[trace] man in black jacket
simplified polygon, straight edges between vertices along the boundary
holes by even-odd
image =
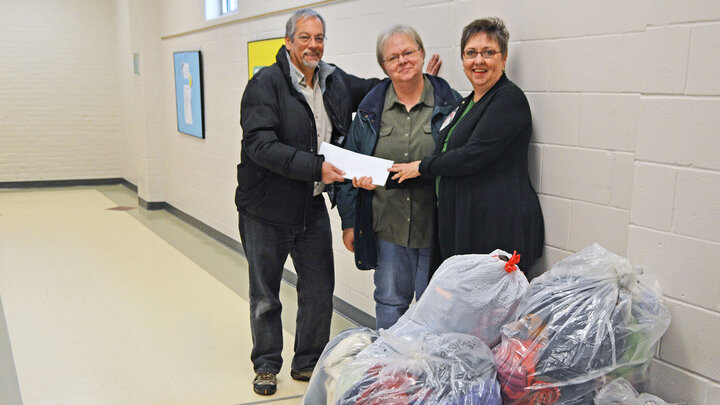
[[[341,146],[350,126],[352,114],[368,91],[380,81],[361,79],[321,60],[324,48],[325,22],[314,10],[303,9],[294,13],[287,22],[285,44],[277,54],[276,63],[256,73],[246,86],[241,105],[241,124],[243,131],[241,162],[238,166],[236,199],[241,240],[249,264],[251,325],[253,344],[251,357],[256,375],[253,386],[256,393],[270,395],[276,392],[276,375],[281,369],[282,331],[279,291],[285,259],[291,255],[297,276],[298,308],[291,376],[297,380],[308,380],[329,337],[334,283],[333,255],[329,219],[322,192],[326,185],[343,180],[343,173],[317,153],[320,143],[325,141]]]

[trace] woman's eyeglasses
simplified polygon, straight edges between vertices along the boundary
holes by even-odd
[[[388,58],[384,59],[384,62],[390,65],[394,65],[400,62],[400,57],[403,57],[405,61],[413,59],[418,53],[420,49],[418,48],[419,49],[405,51],[400,54],[394,55]]]
[[[501,52],[490,49],[487,49],[480,51],[473,49],[466,49],[463,53],[463,59],[475,59],[479,53],[483,59],[493,59],[494,55]]]

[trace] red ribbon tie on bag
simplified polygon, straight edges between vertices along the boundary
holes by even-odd
[[[512,256],[505,264],[505,271],[509,273],[514,271],[518,269],[516,265],[520,262],[521,255],[519,253],[518,255],[516,251],[513,251],[513,255]]]

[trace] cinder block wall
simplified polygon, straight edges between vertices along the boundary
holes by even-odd
[[[538,271],[594,241],[646,268],[658,279],[674,318],[651,368],[653,379],[647,389],[669,400],[699,404],[720,404],[720,351],[713,337],[720,332],[720,273],[712,263],[720,256],[720,51],[720,4],[715,0],[673,1],[565,0],[539,2],[488,0],[342,0],[317,7],[329,22],[325,59],[358,76],[382,76],[373,56],[376,32],[389,23],[408,23],[419,29],[429,53],[440,53],[444,60],[442,75],[462,93],[471,90],[461,70],[458,45],[461,28],[474,18],[492,15],[503,16],[512,34],[507,75],[525,90],[532,107],[535,130],[531,153],[532,178],[541,198],[546,220],[546,255]],[[238,239],[234,204],[235,169],[240,153],[239,103],[247,80],[247,41],[282,36],[288,14],[274,15],[205,29],[203,2],[195,0],[127,0],[46,2],[31,10],[17,0],[0,2],[0,48],[4,53],[0,124],[0,181],[123,176],[138,185],[140,196],[148,201],[166,201],[231,237]],[[206,140],[202,140],[176,132],[172,52],[201,49],[204,61]],[[337,274],[336,295],[372,315],[372,273],[357,271],[341,243],[339,219],[332,212]],[[241,17],[300,4],[299,0],[285,0],[241,5]],[[132,76],[131,54],[140,52],[140,77]]]
[[[713,0],[685,2],[667,1],[527,1],[343,0],[316,8],[327,18],[328,38],[324,58],[359,76],[383,76],[373,57],[376,33],[388,23],[408,23],[419,29],[429,53],[440,53],[444,61],[442,74],[457,89],[467,94],[471,89],[461,69],[458,46],[461,28],[475,17],[498,15],[504,18],[512,35],[507,75],[526,91],[532,107],[535,130],[531,153],[532,179],[541,196],[546,222],[547,241],[545,258],[535,271],[542,271],[559,260],[595,241],[645,267],[659,280],[674,318],[652,366],[653,379],[648,389],[671,401],[685,400],[695,404],[720,404],[720,351],[712,338],[720,331],[720,274],[712,264],[720,253],[720,149],[718,116],[720,112],[720,4]],[[234,200],[235,170],[240,151],[239,104],[247,79],[247,41],[282,36],[288,14],[274,15],[189,33],[183,33],[206,25],[201,7],[191,0],[165,2],[160,11],[160,35],[164,37],[158,49],[164,168],[162,198],[237,240]],[[172,51],[201,50],[203,54],[207,139],[202,141],[176,132],[172,63]],[[338,214],[332,212],[337,274],[336,295],[368,313],[374,314],[371,273],[355,271],[350,254],[342,247]],[[254,3],[240,8],[242,17],[269,11]],[[267,3],[266,7],[296,6],[297,1]]]
[[[2,0],[0,4],[0,104],[0,181],[22,181],[121,177],[122,166],[119,152],[122,144],[119,122],[116,74],[114,31],[115,22],[113,2],[84,0],[26,2],[19,0]]]

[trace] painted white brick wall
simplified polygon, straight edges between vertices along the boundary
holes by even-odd
[[[677,235],[669,232],[663,232],[631,225],[628,238],[628,247],[629,257],[632,262],[638,265],[646,266],[659,281],[665,296],[689,303],[700,309],[718,310],[718,303],[720,299],[720,272],[714,271],[716,259],[720,253],[720,244]]]
[[[461,93],[471,89],[461,70],[458,45],[461,28],[474,18],[490,15],[503,16],[511,33],[507,75],[526,91],[532,108],[535,131],[529,157],[532,181],[541,195],[547,234],[545,255],[533,272],[539,272],[595,240],[656,275],[675,318],[651,367],[652,379],[647,389],[671,401],[704,405],[720,403],[719,347],[710,339],[720,332],[720,272],[716,270],[720,249],[720,73],[720,4],[715,0],[645,0],[641,1],[555,0],[540,2],[489,0],[347,0],[318,7],[329,23],[325,58],[351,73],[365,77],[382,75],[374,59],[375,32],[391,22],[409,23],[418,29],[430,53],[440,52],[444,61],[442,74]],[[123,163],[126,176],[136,176],[143,192],[166,201],[238,240],[233,199],[240,145],[239,104],[247,79],[247,41],[282,35],[287,15],[274,15],[157,41],[158,37],[208,25],[195,0],[165,0],[158,6],[136,0],[115,0],[129,7],[124,48],[142,49],[141,79],[127,79],[135,87],[121,96],[123,116],[123,145],[136,154]],[[201,49],[204,61],[206,140],[200,140],[177,133],[172,68],[172,51]],[[358,272],[341,242],[336,211],[331,212],[337,273],[336,295],[369,313],[373,313],[372,272]],[[295,1],[272,3],[291,6]]]
[[[573,201],[571,210],[570,231],[570,250],[576,252],[595,242],[620,255],[626,256],[628,216],[627,210],[613,208],[603,205]]]
[[[669,363],[688,370],[692,370],[715,381],[720,381],[720,352],[714,349],[716,340],[714,332],[720,329],[720,315],[716,311],[700,310],[688,304],[667,299],[666,303],[673,317],[672,323],[660,346],[660,358]]]
[[[669,403],[704,404],[718,404],[709,399],[709,388],[713,386],[708,380],[697,375],[689,373],[682,369],[661,361],[654,360],[649,368],[650,380],[647,386],[647,391],[655,393],[662,392],[662,398]]]
[[[635,147],[635,137],[638,127],[638,120],[641,103],[640,94],[584,94],[578,104],[580,110],[577,134],[578,134],[577,145],[591,148],[633,152]]]
[[[684,235],[715,242],[720,242],[720,193],[713,193],[712,190],[720,190],[720,173],[709,171],[681,170],[678,174],[674,208],[673,213],[674,233]]]
[[[116,71],[114,6],[112,1],[70,0],[61,2],[47,1],[32,4],[19,0],[5,0],[0,3],[0,53],[2,60],[0,71],[0,181],[24,181],[121,177],[122,169],[118,87]]]
[[[648,390],[674,402],[684,400],[696,405],[720,403],[720,349],[711,338],[720,332],[720,272],[716,271],[720,248],[720,3],[716,0],[642,0],[638,1],[560,0],[533,2],[518,0],[346,0],[317,7],[329,24],[325,59],[356,75],[368,77],[382,74],[374,59],[375,32],[391,22],[409,23],[419,30],[430,53],[440,52],[444,60],[442,74],[457,89],[465,93],[471,89],[461,70],[458,46],[460,29],[474,18],[490,15],[503,16],[512,34],[507,75],[526,91],[532,108],[535,131],[530,151],[531,178],[540,194],[548,232],[544,257],[533,272],[540,271],[595,240],[655,274],[675,318],[659,349]],[[239,104],[247,79],[247,41],[283,35],[287,13],[180,35],[173,34],[207,25],[198,0],[127,0],[44,2],[44,9],[30,11],[20,0],[0,1],[0,31],[7,40],[0,42],[3,53],[0,112],[0,181],[110,177],[122,175],[138,185],[140,196],[149,201],[166,201],[233,238],[238,239],[234,204],[235,170],[240,154]],[[206,140],[177,133],[172,52],[201,49],[204,63]],[[372,314],[372,272],[358,272],[340,240],[338,213],[331,212],[337,273],[336,295]],[[140,51],[140,77],[131,77],[131,51]],[[268,6],[296,6],[296,0],[278,0]]]
[[[569,232],[571,220],[572,200],[563,198],[559,198],[548,195],[540,195],[539,197],[543,213],[545,224],[545,244],[551,246],[558,248],[568,250],[569,248]]]
[[[720,24],[712,24],[704,26],[699,26],[693,29],[691,39],[688,72],[688,78],[686,90],[686,94],[709,95],[715,95],[720,94],[720,75],[717,74],[717,65],[720,61]]]
[[[642,65],[644,69],[642,80],[642,91],[646,94],[658,93],[671,94],[682,93],[685,87],[685,81],[687,74],[687,58],[690,42],[690,28],[686,26],[673,27],[660,27],[648,30],[644,38],[643,56]],[[684,57],[669,57],[669,52],[679,55]]]
[[[636,153],[639,160],[685,166],[689,165],[717,170],[720,169],[720,137],[718,137],[718,124],[717,113],[720,109],[720,99],[708,97],[670,96],[643,96],[636,148]]]
[[[677,176],[677,170],[670,167],[652,164],[638,163],[635,167],[635,178],[634,183],[638,185],[633,189],[631,214],[631,223],[646,227],[667,231],[671,230],[673,205],[675,192],[675,180]]]
[[[649,389],[671,401],[685,400],[695,404],[720,404],[719,350],[709,338],[720,332],[720,275],[716,270],[720,249],[720,124],[720,3],[713,0],[673,1],[551,1],[547,2],[451,0],[360,1],[347,0],[318,8],[328,19],[327,59],[360,76],[382,75],[374,60],[374,33],[390,22],[407,22],[419,28],[429,52],[439,52],[444,58],[443,75],[461,92],[471,89],[461,72],[457,44],[461,27],[475,17],[498,14],[506,19],[512,35],[508,73],[529,95],[536,130],[530,156],[533,183],[540,192],[546,220],[547,246],[539,268],[545,268],[594,240],[646,267],[658,278],[675,319],[660,348]],[[4,55],[0,123],[0,181],[124,177],[138,185],[140,196],[149,201],[167,201],[233,238],[238,238],[233,198],[240,144],[239,101],[247,79],[247,41],[282,34],[286,15],[269,17],[163,40],[159,37],[204,25],[200,2],[145,2],[137,0],[44,2],[33,9],[18,0],[0,1],[0,49]],[[206,139],[201,140],[176,132],[171,52],[195,49],[204,51]],[[369,313],[373,312],[371,272],[357,272],[339,240],[339,221],[333,211],[338,286],[335,294]],[[140,51],[141,76],[131,75],[131,51]]]

